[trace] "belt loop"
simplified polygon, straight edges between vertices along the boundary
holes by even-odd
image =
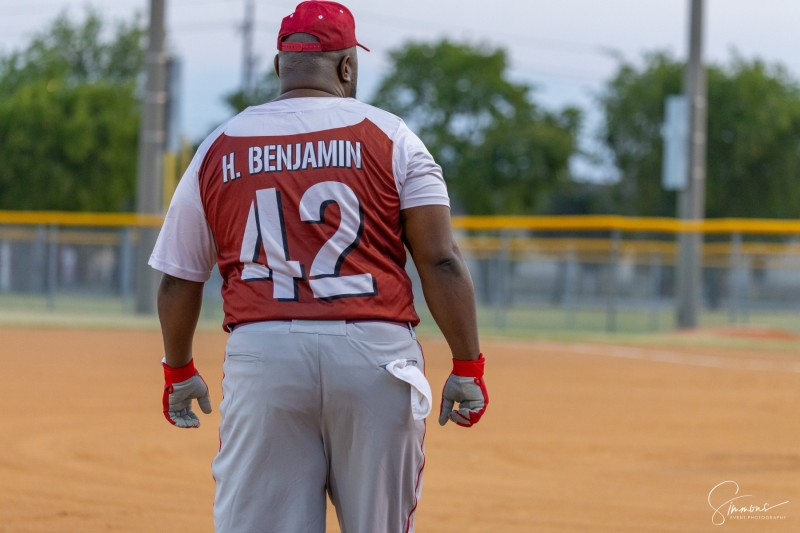
[[[417,339],[415,330],[411,322],[407,322],[408,326],[411,336],[412,339],[415,340]]]

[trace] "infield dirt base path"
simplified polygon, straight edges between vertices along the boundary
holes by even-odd
[[[737,531],[776,532],[800,531],[800,343],[784,342],[780,349],[724,348],[677,345],[606,346],[570,342],[484,342],[491,404],[486,416],[476,428],[439,427],[433,416],[429,419],[423,496],[417,516],[418,533]],[[216,413],[203,417],[200,430],[176,430],[161,418],[161,343],[158,331],[93,331],[0,329],[0,444],[0,532],[212,532],[213,484],[209,466],[218,446],[217,429],[224,333],[200,332],[196,341],[195,360],[211,389]],[[739,484],[739,507],[789,502],[764,512],[731,512],[728,504],[719,509],[725,524],[714,526],[708,492],[726,479]],[[442,341],[424,341],[428,375],[436,396],[449,370],[449,355]],[[725,484],[710,494],[715,506],[736,497],[734,485]],[[338,531],[331,512],[328,531]]]

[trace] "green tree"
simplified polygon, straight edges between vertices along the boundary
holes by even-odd
[[[278,96],[279,92],[279,79],[272,69],[262,75],[255,85],[252,91],[248,94],[241,89],[232,92],[225,95],[223,99],[233,113],[238,113],[250,106],[259,105],[272,100]]]
[[[710,65],[707,70],[708,88],[707,179],[706,210],[708,217],[800,217],[800,159],[797,154],[800,143],[800,88],[783,67],[735,57],[726,65]],[[622,176],[616,192],[620,212],[639,215],[675,215],[676,193],[664,191],[661,185],[661,173],[663,142],[661,135],[665,97],[681,93],[683,64],[665,53],[647,53],[641,66],[623,63],[606,87],[600,99],[605,117],[603,140],[610,148]]]
[[[136,95],[136,80],[143,63],[142,39],[144,34],[138,17],[131,21],[118,23],[112,33],[97,13],[89,10],[82,22],[73,22],[64,15],[58,17],[22,49],[0,57],[0,162],[0,208],[5,209],[114,211],[133,207],[135,187],[139,105]]]
[[[508,80],[507,59],[505,50],[441,40],[436,43],[410,43],[390,53],[391,69],[380,83],[373,103],[404,118],[420,136],[443,169],[448,186],[457,203],[469,213],[532,213],[537,207],[543,194],[569,178],[568,161],[575,148],[580,116],[576,109],[570,108],[558,113],[545,112],[531,100],[531,87]]]

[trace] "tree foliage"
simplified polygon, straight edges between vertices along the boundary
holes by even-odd
[[[241,89],[231,92],[224,96],[224,101],[233,113],[238,113],[250,106],[259,105],[272,100],[279,95],[280,81],[274,71],[271,69],[264,73],[254,86],[253,90],[249,94]]]
[[[707,176],[706,212],[708,217],[799,217],[800,210],[800,87],[782,67],[734,57],[728,65],[712,65],[707,68],[708,90]],[[621,173],[621,180],[617,187],[618,201],[622,212],[640,215],[675,215],[676,193],[663,191],[661,184],[662,146],[661,130],[664,117],[664,102],[667,95],[680,94],[682,89],[683,64],[665,53],[652,53],[645,56],[643,65],[622,64],[600,98],[605,118],[604,140],[614,154],[615,162]]]
[[[373,103],[404,118],[420,136],[443,169],[448,186],[457,203],[469,213],[529,213],[535,210],[542,194],[568,178],[568,161],[575,147],[580,116],[577,110],[570,108],[558,113],[543,112],[532,100],[530,86],[508,80],[508,58],[503,50],[442,40],[436,43],[410,43],[390,53],[391,70],[381,81]]]
[[[32,209],[113,211],[132,207],[135,185],[139,106],[136,96],[136,80],[143,63],[142,39],[143,31],[138,19],[117,24],[111,33],[97,12],[87,11],[84,21],[74,22],[64,15],[58,17],[22,49],[0,57],[0,162],[0,209]]]

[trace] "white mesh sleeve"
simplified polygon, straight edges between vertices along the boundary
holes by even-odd
[[[155,246],[148,264],[155,269],[180,279],[198,282],[204,282],[208,280],[216,259],[216,245],[207,222],[200,197],[198,173],[202,160],[199,150],[181,179],[173,197]]]
[[[394,139],[394,169],[396,182],[400,197],[401,209],[429,205],[445,205],[449,207],[450,202],[441,167],[437,164],[422,142],[405,124],[401,123]]]

